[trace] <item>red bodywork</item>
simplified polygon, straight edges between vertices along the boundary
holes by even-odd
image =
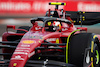
[[[64,37],[68,37],[68,35],[73,31],[77,29],[72,25],[71,26],[69,29],[70,30],[59,32],[49,32],[43,31],[45,32],[39,31],[34,30],[36,31],[32,30],[35,28],[33,27],[25,34],[21,34],[9,32],[4,33],[3,36],[3,41],[8,41],[6,40],[8,36],[14,35],[23,36],[20,42],[14,52],[10,60],[10,62],[9,67],[14,67],[14,64],[17,65],[15,67],[24,67],[25,64],[29,58],[35,54],[35,49],[36,47],[40,47],[42,45],[40,44],[44,42],[44,40],[47,40],[53,43],[56,43],[56,39],[59,39],[59,43],[62,43],[62,40],[59,38]],[[100,41],[100,35],[97,35],[99,39]],[[7,52],[7,50],[2,51],[5,52]],[[51,39],[53,40],[50,40]]]
[[[59,41],[59,43],[62,43],[62,40],[59,38],[64,37],[68,37],[68,36],[72,31],[76,30],[76,29],[73,24],[70,24],[69,28],[66,30],[60,32],[56,31],[58,32],[50,32],[44,31],[44,32],[37,30],[33,30],[38,26],[33,26],[26,34],[22,34],[10,32],[7,32],[3,34],[3,41],[7,41],[7,37],[12,35],[23,36],[20,42],[14,52],[10,60],[10,62],[9,67],[13,67],[14,65],[15,63],[16,65],[16,67],[24,67],[25,64],[28,59],[35,54],[35,49],[36,47],[40,47],[41,45],[42,42],[43,44],[44,40],[46,40],[52,43],[56,43],[57,38]],[[10,52],[6,49],[5,49],[2,51],[6,53],[7,51]],[[63,27],[61,28],[65,28],[67,27]]]
[[[3,39],[2,37],[3,41],[7,41],[7,37],[12,35],[21,36],[22,38],[19,43],[12,56],[10,60],[9,67],[24,67],[26,63],[26,62],[31,56],[35,55],[35,49],[36,47],[40,47],[42,42],[43,44],[45,39],[46,40],[52,43],[59,43],[57,42],[55,41],[58,39],[60,44],[61,43],[63,43],[61,39],[61,37],[68,37],[71,32],[77,29],[75,26],[74,25],[74,24],[70,17],[68,16],[65,17],[65,13],[66,14],[64,10],[63,13],[64,14],[63,17],[60,16],[60,14],[61,10],[55,10],[59,12],[59,16],[60,18],[64,18],[68,19],[68,20],[72,21],[72,22],[67,29],[68,30],[61,30],[61,32],[58,31],[54,32],[48,32],[44,30],[44,29],[43,27],[41,31],[41,29],[35,30],[35,27],[38,27],[39,29],[39,26],[33,26],[28,32],[24,34],[20,33],[7,32],[3,34]],[[6,52],[10,53],[11,51],[10,49],[8,52],[8,49],[3,49],[3,53],[8,53]],[[83,28],[82,27],[78,28],[79,29],[85,29],[87,32],[87,28]],[[65,29],[67,27],[63,27],[62,25],[61,29]],[[48,15],[48,16],[52,15],[50,13],[50,9]],[[97,35],[99,40],[100,40],[100,35]],[[38,53],[40,52],[39,50]],[[77,33],[79,33],[78,31]],[[62,47],[61,45],[60,47]]]

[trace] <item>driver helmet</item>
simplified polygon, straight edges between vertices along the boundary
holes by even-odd
[[[61,25],[59,21],[54,21],[53,24],[53,26],[59,27],[59,30],[61,30]]]
[[[53,24],[53,26],[59,26],[60,22],[56,21],[54,21]]]

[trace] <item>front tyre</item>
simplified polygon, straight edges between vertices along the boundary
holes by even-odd
[[[79,67],[90,67],[88,66],[93,67],[99,67],[99,56],[100,52],[99,54],[99,47],[98,49],[99,45],[99,42],[97,37],[95,37],[97,36],[92,33],[79,33],[81,34],[77,34],[73,36],[72,37],[70,41],[69,56],[69,63],[72,64],[73,64]]]

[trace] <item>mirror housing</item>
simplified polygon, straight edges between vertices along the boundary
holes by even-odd
[[[15,30],[15,25],[7,25],[6,31],[8,32],[8,28],[11,28]]]
[[[23,29],[15,29],[15,25],[7,25],[6,31],[8,32],[8,28],[12,28],[14,30],[18,30],[28,32],[27,30]]]
[[[15,25],[7,25],[7,29],[10,28],[14,29],[15,31]]]

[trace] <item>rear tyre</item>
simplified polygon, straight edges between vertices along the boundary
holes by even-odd
[[[98,49],[99,45],[99,42],[97,37],[95,37],[97,36],[91,33],[79,33],[81,34],[77,34],[72,37],[70,42],[69,57],[69,63],[72,64],[73,64],[79,67],[88,67],[90,65],[92,67],[99,67],[99,53],[100,55],[99,51],[99,47]]]

